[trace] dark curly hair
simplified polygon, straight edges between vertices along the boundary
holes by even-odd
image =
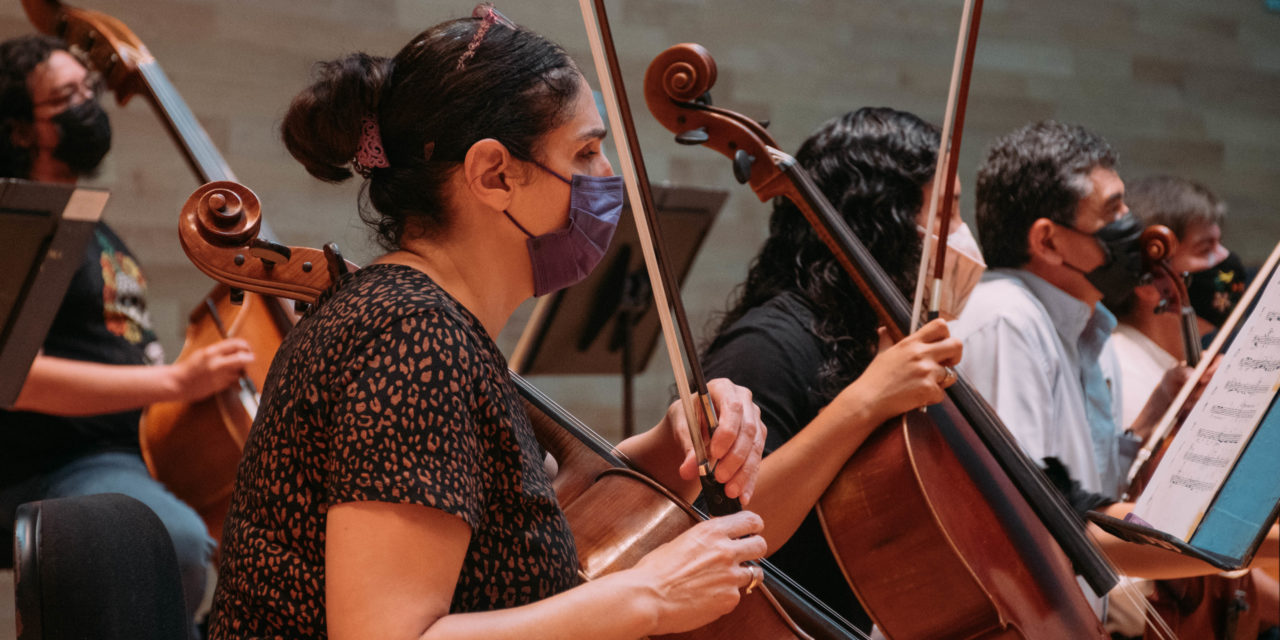
[[[0,177],[19,178],[29,178],[34,150],[14,145],[12,139],[14,131],[22,126],[31,124],[34,119],[34,109],[27,78],[37,66],[47,61],[54,51],[68,51],[67,45],[60,39],[42,35],[28,35],[0,42]]]
[[[417,35],[392,60],[360,53],[317,64],[314,83],[295,97],[282,123],[282,136],[288,150],[315,178],[338,183],[353,176],[350,166],[360,141],[363,117],[376,116],[389,167],[370,169],[362,197],[361,218],[375,231],[379,244],[386,249],[398,248],[407,227],[427,235],[446,226],[443,186],[475,142],[489,137],[501,141],[516,158],[530,161],[541,137],[567,120],[579,89],[579,69],[562,48],[531,31],[492,23],[464,64],[459,64],[483,20],[468,18],[442,23]]]
[[[923,188],[933,178],[940,138],[939,128],[909,113],[887,108],[863,108],[828,121],[805,141],[795,157],[905,296],[912,293],[921,247],[916,218],[924,202]],[[828,401],[864,370],[876,352],[878,317],[834,257],[790,200],[775,200],[768,238],[750,266],[748,278],[735,292],[736,300],[722,317],[717,333],[725,332],[751,309],[786,291],[801,296],[816,311],[813,332],[823,342],[824,360],[813,389]]]
[[[1117,155],[1103,138],[1077,125],[1068,125],[1053,121],[1045,121],[1027,125],[995,140],[977,174],[976,189],[976,222],[983,255],[989,268],[1020,268],[1029,261],[1028,234],[1033,223],[1041,217],[1065,226],[1074,227],[1077,204],[1093,190],[1088,175],[1095,168],[1113,169],[1118,161]]]

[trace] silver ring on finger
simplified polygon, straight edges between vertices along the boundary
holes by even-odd
[[[762,568],[755,564],[749,564],[747,567],[751,576],[751,580],[745,589],[745,593],[749,594],[764,581],[764,573]]]
[[[945,388],[950,386],[956,382],[959,377],[953,367],[946,366],[943,368],[944,372],[943,377],[937,382],[941,387]]]

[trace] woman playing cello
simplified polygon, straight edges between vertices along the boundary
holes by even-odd
[[[349,163],[367,180],[365,218],[389,252],[339,283],[289,335],[276,357],[245,452],[226,528],[212,628],[213,637],[265,636],[350,638],[557,637],[628,638],[694,628],[733,609],[740,591],[759,580],[758,568],[741,566],[765,552],[759,517],[747,512],[703,523],[643,558],[635,567],[580,585],[574,542],[550,484],[542,455],[494,339],[521,301],[572,284],[586,275],[601,257],[622,206],[621,183],[600,151],[605,130],[579,69],[560,47],[482,7],[475,18],[445,22],[418,35],[391,60],[358,54],[320,65],[317,80],[296,97],[282,125],[287,148],[313,175],[332,182],[350,178]],[[723,419],[710,444],[726,494],[746,501],[752,493],[765,432],[747,392],[721,380],[711,391]],[[682,444],[683,418],[673,409],[658,426],[617,446],[636,465],[687,498],[697,492],[693,461]]]
[[[935,321],[900,343],[878,352],[877,317],[829,250],[791,202],[777,199],[770,221],[770,234],[707,351],[707,375],[728,376],[751,389],[769,430],[759,495],[753,507],[764,513],[771,561],[850,620],[868,628],[870,624],[827,546],[813,506],[841,467],[874,429],[893,416],[942,398],[943,388],[954,380],[944,368],[959,361],[961,348],[942,321]],[[886,108],[864,108],[826,122],[802,144],[796,158],[905,294],[911,291],[922,244],[916,220],[923,220],[939,147],[939,129],[911,114]],[[982,268],[977,247],[955,258]],[[774,492],[774,483],[785,476],[790,482],[790,492]],[[967,237],[957,222],[951,241]],[[954,300],[961,306],[967,291],[954,291]]]

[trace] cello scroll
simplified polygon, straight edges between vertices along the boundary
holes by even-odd
[[[205,274],[236,289],[312,303],[334,283],[334,275],[359,268],[344,260],[331,243],[323,250],[305,247],[291,247],[258,237],[262,225],[260,201],[251,189],[235,182],[219,181],[204,185],[191,194],[182,208],[179,229],[181,245],[192,262]]]

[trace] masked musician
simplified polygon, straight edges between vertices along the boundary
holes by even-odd
[[[14,405],[0,412],[0,529],[11,531],[16,508],[20,503],[42,499],[109,492],[124,493],[147,504],[167,527],[175,545],[188,612],[193,614],[205,595],[207,567],[214,546],[199,515],[151,478],[140,455],[138,435],[141,408],[154,402],[198,400],[233,383],[252,357],[247,344],[237,339],[211,345],[180,364],[163,366],[163,355],[150,324],[146,303],[146,280],[124,242],[105,224],[99,223],[88,244],[83,265],[77,271]],[[0,43],[0,176],[69,184],[94,173],[111,145],[110,123],[98,100],[96,80],[60,39],[29,35]]]
[[[580,584],[577,550],[516,388],[494,340],[520,302],[576,283],[595,267],[608,244],[623,204],[622,183],[601,151],[605,129],[581,70],[560,47],[482,5],[474,18],[444,22],[417,35],[392,59],[357,54],[318,65],[314,83],[296,96],[283,122],[284,144],[312,175],[334,183],[361,174],[368,203],[361,212],[389,252],[343,280],[289,334],[277,355],[242,460],[227,522],[211,631],[214,637],[451,638],[630,638],[692,629],[733,609],[743,588],[760,580],[759,569],[741,566],[765,552],[760,518],[749,511],[704,522],[644,557],[635,567]],[[746,501],[752,493],[765,433],[746,391],[717,380],[711,393],[724,418],[710,446],[728,495]],[[662,483],[688,498],[699,491],[692,456],[683,443],[684,417],[673,407],[658,427],[618,444],[618,450]]]
[[[1198,328],[1197,339],[1219,329],[1245,291],[1248,277],[1241,259],[1221,244],[1221,225],[1225,217],[1226,205],[1204,186],[1186,179],[1170,176],[1154,176],[1131,184],[1125,197],[1131,208],[1144,225],[1165,225],[1175,234],[1178,244],[1168,259],[1173,272],[1190,274],[1187,290],[1190,304],[1195,311]],[[1155,285],[1142,285],[1111,309],[1120,320],[1113,339],[1123,377],[1123,411],[1126,422],[1135,419],[1142,404],[1153,390],[1162,372],[1185,360],[1181,324],[1175,307],[1156,313],[1162,296]]]
[[[748,275],[707,350],[704,365],[709,375],[727,376],[750,389],[770,432],[754,509],[764,517],[771,561],[848,619],[867,629],[871,624],[842,575],[825,539],[813,506],[848,459],[875,428],[893,416],[942,399],[944,387],[953,382],[944,368],[960,360],[960,345],[942,321],[935,321],[893,347],[882,348],[876,329],[879,319],[834,256],[791,201],[778,199],[770,219],[770,235],[751,264]],[[940,139],[939,129],[911,114],[886,108],[864,108],[827,121],[804,142],[795,157],[905,295],[913,294]],[[982,271],[982,256],[954,207],[946,282],[944,317],[958,313]]]
[[[1125,203],[1124,185],[1116,171],[1116,154],[1103,139],[1082,127],[1049,121],[1030,124],[995,140],[978,172],[976,198],[978,237],[989,268],[952,329],[964,342],[966,357],[960,368],[976,389],[991,403],[1028,455],[1048,468],[1079,510],[1104,508],[1113,515],[1124,515],[1132,504],[1115,502],[1136,448],[1157,422],[1189,373],[1185,366],[1167,370],[1136,419],[1126,425],[1119,414],[1122,382],[1105,372],[1116,370],[1109,338],[1117,322],[1102,301],[1123,299],[1138,283],[1141,263],[1136,241],[1142,228]],[[1175,577],[1213,573],[1210,565],[1147,545],[1126,544],[1093,528],[1106,553],[1128,574],[1152,578]],[[1273,563],[1275,551],[1265,545],[1257,560]],[[1269,541],[1279,535],[1273,526]]]
[[[1209,188],[1190,180],[1172,176],[1154,176],[1130,183],[1125,198],[1133,213],[1145,225],[1165,225],[1175,234],[1178,244],[1167,260],[1174,274],[1190,273],[1188,288],[1189,303],[1195,311],[1198,328],[1195,338],[1219,330],[1246,289],[1246,273],[1240,257],[1222,245],[1221,238],[1226,206]],[[1180,318],[1174,306],[1156,312],[1163,296],[1154,283],[1137,286],[1131,295],[1110,308],[1120,321],[1112,337],[1122,384],[1122,414],[1126,423],[1134,421],[1141,407],[1156,389],[1165,371],[1186,360]],[[1250,638],[1280,623],[1280,592],[1275,579],[1255,568],[1246,585],[1254,594],[1259,627],[1251,630],[1240,627],[1240,631]],[[1137,624],[1129,626],[1126,635],[1141,635],[1144,626],[1140,617],[1130,616]]]

